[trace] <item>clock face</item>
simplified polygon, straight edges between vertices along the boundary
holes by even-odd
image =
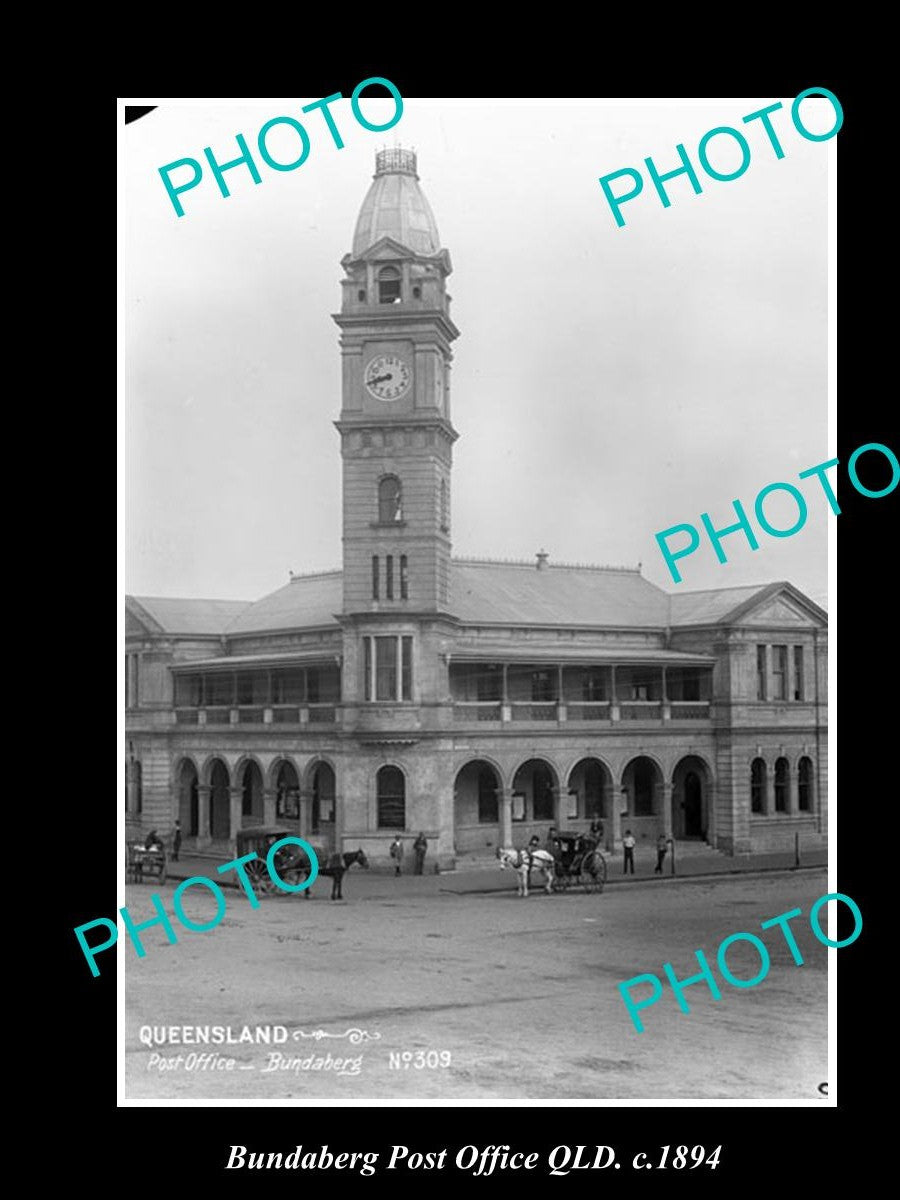
[[[379,355],[371,360],[367,365],[364,372],[364,380],[366,388],[373,397],[386,402],[397,400],[406,394],[411,384],[411,370],[404,360],[397,356],[389,355]]]

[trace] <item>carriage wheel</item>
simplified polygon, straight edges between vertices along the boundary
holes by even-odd
[[[272,894],[275,889],[275,885],[270,877],[264,862],[258,859],[247,862],[246,871],[247,875],[255,894],[259,897]]]

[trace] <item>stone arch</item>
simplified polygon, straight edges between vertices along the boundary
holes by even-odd
[[[559,783],[560,777],[558,769],[553,762],[542,756],[534,756],[520,763],[514,772],[511,780],[512,802],[512,815],[514,838],[518,844],[518,830],[528,837],[536,834],[544,840],[550,828],[560,826],[559,803],[560,794]]]
[[[270,766],[268,786],[275,799],[275,821],[299,821],[301,792],[300,773],[295,762],[289,755],[279,755]]]
[[[503,785],[503,777],[500,768],[487,757],[471,756],[457,768],[454,776],[453,793],[454,834],[456,851],[473,851],[492,852],[500,843],[500,810]]]
[[[621,818],[623,834],[629,829],[638,841],[654,841],[664,830],[665,776],[657,757],[642,752],[632,757],[622,771],[621,782],[625,811]]]
[[[227,840],[232,836],[230,812],[230,799],[231,775],[225,761],[220,756],[212,756],[207,762],[204,769],[209,789],[209,835],[214,841]]]
[[[598,755],[588,754],[581,757],[572,764],[566,774],[568,801],[564,806],[563,822],[585,824],[595,820],[603,821],[605,833],[611,829],[614,806],[614,782],[612,770],[604,759]]]
[[[259,761],[255,756],[247,755],[240,759],[234,770],[234,780],[241,789],[241,827],[250,827],[264,824],[264,771]]]
[[[183,837],[197,837],[199,833],[199,773],[195,760],[189,755],[183,755],[175,766],[176,809]]]
[[[671,828],[675,839],[701,839],[708,840],[713,779],[712,769],[704,757],[696,754],[688,754],[679,759],[672,771],[672,809]]]

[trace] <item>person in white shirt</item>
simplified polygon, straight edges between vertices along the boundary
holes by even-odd
[[[630,864],[631,874],[635,874],[634,861],[634,849],[636,844],[636,840],[633,836],[630,829],[627,829],[623,838],[624,862],[623,873],[627,874]]]

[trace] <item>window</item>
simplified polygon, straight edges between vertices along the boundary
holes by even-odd
[[[408,599],[408,557],[403,554],[400,558],[400,597],[402,601]]]
[[[320,668],[312,666],[306,669],[306,702],[314,704],[319,703],[321,698],[320,679]]]
[[[402,522],[402,486],[398,477],[394,475],[387,475],[380,480],[378,486],[378,521],[382,524],[389,524]]]
[[[402,639],[402,659],[401,698],[404,700],[411,700],[412,670],[412,636],[404,636]]]
[[[395,700],[397,696],[397,637],[375,637],[375,700]]]
[[[412,291],[414,298],[419,299],[421,298],[421,287],[418,285],[414,285]]]
[[[795,644],[794,649],[794,690],[793,697],[795,701],[804,701],[804,646]]]
[[[765,800],[767,768],[765,761],[760,758],[755,758],[751,766],[751,812],[761,814],[765,812]]]
[[[372,600],[379,600],[379,560],[377,556],[372,556]]]
[[[493,771],[488,768],[482,768],[478,775],[478,823],[490,824],[497,823],[499,819],[499,810],[496,780]]]
[[[384,267],[378,274],[379,304],[389,304],[399,302],[401,298],[401,276],[399,271],[392,267]]]
[[[773,678],[773,699],[778,700],[787,700],[787,646],[781,645],[772,646],[773,656],[772,672]]]
[[[372,678],[372,639],[368,637],[363,638],[364,656],[364,698],[367,702],[373,698]]]
[[[813,765],[810,757],[801,757],[798,768],[798,810],[804,812],[813,812],[813,807]]]
[[[358,292],[358,302],[365,302],[366,298],[366,294],[365,290],[361,289]]]
[[[394,600],[394,580],[393,555],[387,555],[385,562],[385,595],[388,600]]]
[[[766,645],[757,645],[757,699],[764,702],[767,698]]]
[[[539,702],[552,702],[555,698],[553,675],[550,671],[537,671],[532,674],[531,681],[532,701]]]
[[[364,672],[364,693],[367,701],[387,701],[410,700],[412,696],[412,636],[384,636],[372,637],[366,636],[363,640]]]
[[[649,685],[636,683],[632,685],[632,699],[636,701],[649,701]]]
[[[788,809],[789,764],[786,758],[781,757],[776,760],[775,766],[774,789],[775,809],[776,813],[786,813]]]
[[[396,829],[404,829],[406,824],[405,817],[405,779],[398,767],[386,766],[379,769],[377,776],[377,819],[379,828]]]

